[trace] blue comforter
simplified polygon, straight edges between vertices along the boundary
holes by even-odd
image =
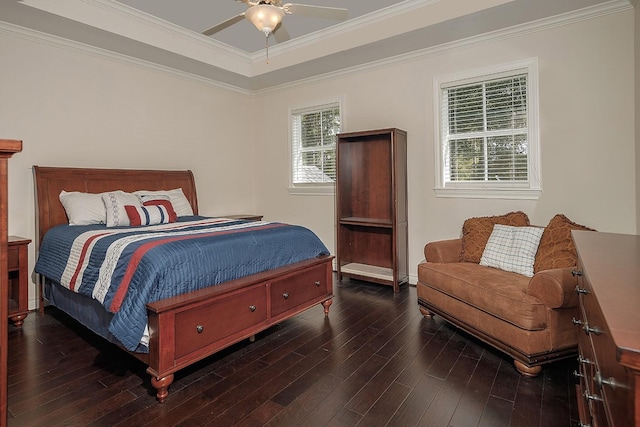
[[[108,329],[126,348],[133,351],[138,348],[147,323],[146,303],[159,300],[322,255],[328,255],[329,251],[316,235],[304,227],[278,223],[241,221],[200,217],[186,217],[175,223],[144,227],[124,227],[108,228],[103,225],[77,226],[60,225],[51,229],[45,236],[41,245],[35,271],[73,291],[98,300],[113,316]]]

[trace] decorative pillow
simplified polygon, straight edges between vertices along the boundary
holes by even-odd
[[[68,219],[69,225],[81,225],[102,224],[106,224],[106,215],[105,206],[102,199],[102,194],[98,193],[68,192],[63,190],[59,195],[59,199],[65,210]]]
[[[550,269],[570,267],[577,265],[577,255],[575,246],[571,234],[571,230],[579,230],[596,231],[588,227],[573,222],[565,216],[561,214],[557,214],[551,219],[542,236],[534,264],[534,272]]]
[[[165,208],[166,212],[169,217],[169,222],[175,222],[177,219],[177,215],[175,211],[168,195],[140,195],[139,198],[143,206],[161,206]]]
[[[165,195],[169,196],[170,200],[175,211],[178,217],[185,216],[192,216],[193,212],[192,208],[181,187],[173,190],[162,190],[158,191],[140,190],[133,193],[139,196],[146,195]]]
[[[167,224],[176,220],[171,221],[171,217],[166,207],[161,205],[141,206],[126,205],[124,206],[130,225],[133,226],[142,226],[162,224]]]
[[[106,212],[106,223],[107,227],[129,226],[130,224],[125,207],[126,205],[141,206],[141,204],[137,196],[133,194],[118,190],[118,191],[103,193],[102,198]]]
[[[544,229],[540,227],[526,227],[528,226],[515,227],[496,224],[488,240],[480,261],[480,265],[497,268],[503,270],[518,273],[530,277],[534,275],[534,262],[536,254]]]
[[[530,226],[529,218],[525,212],[517,211],[498,216],[478,217],[468,219],[464,222],[462,232],[462,249],[460,257],[460,261],[467,262],[479,263],[487,242],[495,224],[499,224],[513,226]]]

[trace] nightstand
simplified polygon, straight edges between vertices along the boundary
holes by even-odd
[[[9,305],[8,316],[15,327],[21,327],[29,312],[28,305],[28,246],[31,240],[22,237],[14,236],[9,236],[8,241],[8,283]]]
[[[263,217],[262,215],[244,214],[234,214],[232,215],[226,215],[222,216],[223,218],[236,219],[246,220],[253,221],[261,221]]]

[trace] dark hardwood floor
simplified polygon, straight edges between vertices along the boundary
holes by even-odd
[[[9,426],[192,426],[196,425],[283,426],[517,426],[564,427],[577,424],[574,371],[576,362],[569,360],[546,366],[539,377],[530,379],[519,376],[509,358],[495,351],[438,318],[424,319],[418,311],[415,287],[403,285],[395,296],[390,287],[351,281],[334,285],[335,297],[329,317],[325,318],[320,305],[260,334],[254,343],[242,342],[178,373],[165,403],[157,403],[144,366],[136,359],[91,334],[55,308],[48,306],[43,317],[31,312],[21,330],[9,326]]]

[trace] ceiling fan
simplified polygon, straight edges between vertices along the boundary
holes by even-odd
[[[288,3],[282,5],[282,0],[234,0],[248,5],[246,11],[203,31],[202,34],[208,36],[216,33],[246,18],[268,37],[272,34],[277,42],[283,42],[291,38],[281,22],[285,14],[291,14],[311,16],[330,19],[341,20],[347,19],[348,9],[329,7]]]

